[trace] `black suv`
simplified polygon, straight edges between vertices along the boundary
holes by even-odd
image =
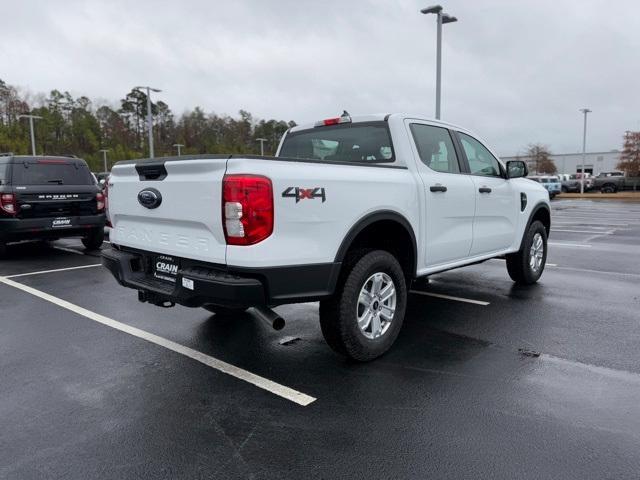
[[[78,158],[39,156],[11,156],[0,156],[0,255],[5,255],[7,243],[24,240],[53,240],[64,237],[82,237],[82,241],[87,249],[99,249],[104,239],[105,211],[105,198],[84,160]]]

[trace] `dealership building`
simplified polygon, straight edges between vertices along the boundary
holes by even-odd
[[[621,152],[616,150],[605,152],[588,152],[585,154],[584,171],[593,175],[597,175],[601,172],[612,171],[618,170],[617,165],[619,161]],[[581,172],[583,153],[568,153],[566,154],[554,154],[549,157],[554,163],[557,169],[557,173],[565,173],[569,174]],[[520,155],[518,156],[505,156],[500,158],[504,161],[515,160],[517,159],[526,161],[531,172],[535,172],[535,161],[526,155]]]

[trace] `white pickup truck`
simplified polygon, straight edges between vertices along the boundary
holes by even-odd
[[[254,313],[280,328],[285,323],[270,307],[290,303],[320,301],[320,325],[326,340],[335,351],[358,360],[370,360],[384,353],[394,343],[403,322],[410,285],[417,278],[498,257],[505,258],[509,276],[520,284],[536,283],[545,266],[550,220],[549,195],[541,185],[522,178],[527,175],[526,163],[515,160],[504,165],[474,134],[453,125],[404,114],[351,116],[345,115],[290,129],[283,137],[275,157],[244,155],[204,155],[118,162],[108,181],[108,209],[112,225],[111,248],[103,251],[103,263],[121,284],[137,290],[140,301],[166,307],[178,304],[224,313],[253,308]]]

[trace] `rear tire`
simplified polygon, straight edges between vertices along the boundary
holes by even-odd
[[[91,229],[90,233],[85,237],[82,238],[82,242],[87,250],[99,250],[104,240],[104,227],[97,228]]]
[[[367,361],[375,359],[385,353],[395,341],[400,331],[404,318],[407,300],[407,289],[404,273],[397,259],[387,251],[379,250],[362,250],[348,255],[343,265],[339,281],[334,296],[320,302],[320,325],[325,340],[334,351],[358,361]]]
[[[564,193],[568,193],[569,191],[567,187],[566,186],[562,186],[561,188],[561,192]]]
[[[224,307],[211,304],[209,305],[204,305],[203,308],[208,311],[217,315],[218,316],[231,316],[239,314],[245,312],[247,308],[241,307]]]
[[[617,188],[615,185],[611,184],[604,184],[601,189],[601,193],[615,193],[617,192]]]
[[[547,234],[544,225],[539,221],[534,221],[529,227],[524,237],[522,247],[520,251],[506,255],[506,263],[509,276],[514,282],[524,285],[530,285],[536,283],[544,270],[547,254]]]
[[[3,258],[5,258],[7,253],[7,245],[5,241],[0,241],[0,259]]]

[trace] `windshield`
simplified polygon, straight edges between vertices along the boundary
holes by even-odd
[[[12,182],[15,185],[92,185],[94,182],[89,169],[86,165],[76,162],[60,160],[36,160],[22,163],[14,163],[13,169]]]
[[[326,126],[290,133],[285,138],[279,156],[330,161],[363,162],[371,163],[394,162],[394,156],[391,140],[386,122],[370,122],[368,123],[345,124],[334,126]]]

